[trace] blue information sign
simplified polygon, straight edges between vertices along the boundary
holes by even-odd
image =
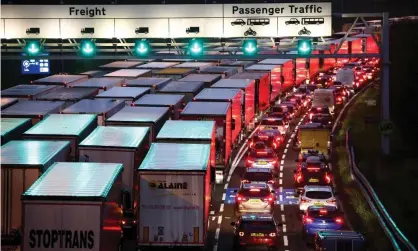
[[[40,59],[36,58],[38,59],[26,59],[21,61],[21,73],[24,74],[49,74],[50,72],[50,63],[48,59]]]

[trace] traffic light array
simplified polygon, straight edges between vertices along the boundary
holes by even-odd
[[[248,40],[244,40],[242,47],[242,51],[244,54],[245,55],[253,55],[257,54],[258,50],[257,41],[256,39],[246,39]]]
[[[39,55],[42,51],[42,46],[39,40],[31,40],[33,41],[28,41],[25,46],[24,50],[27,55],[31,56],[35,56]]]
[[[312,49],[312,41],[309,39],[301,39],[303,40],[298,40],[297,46],[297,50],[299,55],[311,55]]]
[[[189,55],[194,56],[199,56],[203,55],[204,51],[204,45],[203,41],[202,41],[198,39],[193,39],[189,42],[187,50]]]
[[[143,40],[139,40],[135,42],[134,53],[135,55],[140,56],[147,56],[151,51],[151,47],[148,41],[144,39]]]
[[[80,43],[80,54],[85,57],[91,57],[95,55],[96,53],[96,47],[95,43],[91,40],[82,40]]]

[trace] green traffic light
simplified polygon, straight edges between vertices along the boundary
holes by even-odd
[[[248,39],[243,42],[242,50],[243,50],[244,55],[253,55],[257,53],[258,52],[257,41],[256,39]]]
[[[148,41],[146,40],[140,40],[135,42],[134,53],[139,56],[144,56],[148,55],[151,51],[151,47]]]
[[[39,41],[29,41],[28,43],[27,41],[25,48],[25,52],[30,56],[36,56],[40,54],[42,50],[41,49],[41,45]]]
[[[200,40],[194,39],[189,42],[188,51],[188,53],[192,56],[199,56],[203,54],[204,50],[204,46],[202,41]]]
[[[298,40],[298,46],[297,44],[298,54],[301,55],[310,55],[312,51],[312,41],[310,40]]]
[[[96,51],[96,46],[94,42],[90,40],[82,40],[80,44],[80,52],[82,56],[89,57],[95,55]]]

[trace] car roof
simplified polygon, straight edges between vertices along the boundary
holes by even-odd
[[[312,185],[308,185],[304,187],[305,192],[312,191],[319,191],[332,192],[332,188],[329,186],[322,186]]]
[[[246,221],[270,221],[274,220],[273,216],[271,214],[263,213],[245,213],[240,216],[241,220]]]
[[[242,186],[242,188],[246,190],[253,189],[267,189],[268,187],[267,183],[265,182],[251,182],[247,183],[244,183]]]
[[[270,168],[250,168],[252,167],[246,169],[247,174],[248,173],[258,173],[256,172],[263,173],[272,173],[272,172]]]

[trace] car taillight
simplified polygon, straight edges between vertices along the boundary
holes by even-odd
[[[337,100],[340,101],[342,100],[341,97],[338,97]]]
[[[304,217],[303,221],[306,223],[312,223],[313,221],[313,219],[309,217]]]
[[[251,149],[254,144],[254,142],[251,142],[249,146]]]
[[[273,148],[276,149],[277,149],[277,145],[274,141],[273,143]]]
[[[242,236],[240,237],[244,236],[244,232],[239,232],[239,236]]]
[[[280,142],[284,139],[280,136],[277,136],[275,139],[276,141]]]
[[[299,183],[301,183],[303,179],[302,174],[298,174],[296,178],[296,181]]]
[[[335,222],[339,224],[342,224],[343,223],[343,219],[339,217],[335,219]]]
[[[325,201],[328,203],[336,203],[336,199],[331,199],[329,200]]]
[[[244,196],[240,195],[239,194],[236,198],[236,199],[238,202],[243,201],[247,200],[246,199]]]
[[[325,179],[326,183],[329,183],[327,184],[331,183],[331,177],[327,174],[325,174]]]
[[[249,183],[249,180],[242,180],[243,183]]]
[[[247,159],[247,164],[253,164],[255,162],[253,160]]]
[[[272,237],[276,237],[276,233],[270,233],[269,236]]]
[[[270,184],[274,184],[276,182],[273,180],[269,180],[268,183]]]
[[[313,115],[313,113],[310,113],[309,115],[310,121],[312,119]]]
[[[301,201],[302,203],[306,203],[311,201],[311,200],[306,198],[302,198]]]
[[[269,202],[274,202],[274,196],[272,195],[267,196],[264,200],[264,201]]]
[[[124,221],[122,221],[122,224],[125,225],[127,223]]]
[[[274,161],[270,161],[270,164],[274,164],[272,165],[277,164],[277,160],[272,160]]]

